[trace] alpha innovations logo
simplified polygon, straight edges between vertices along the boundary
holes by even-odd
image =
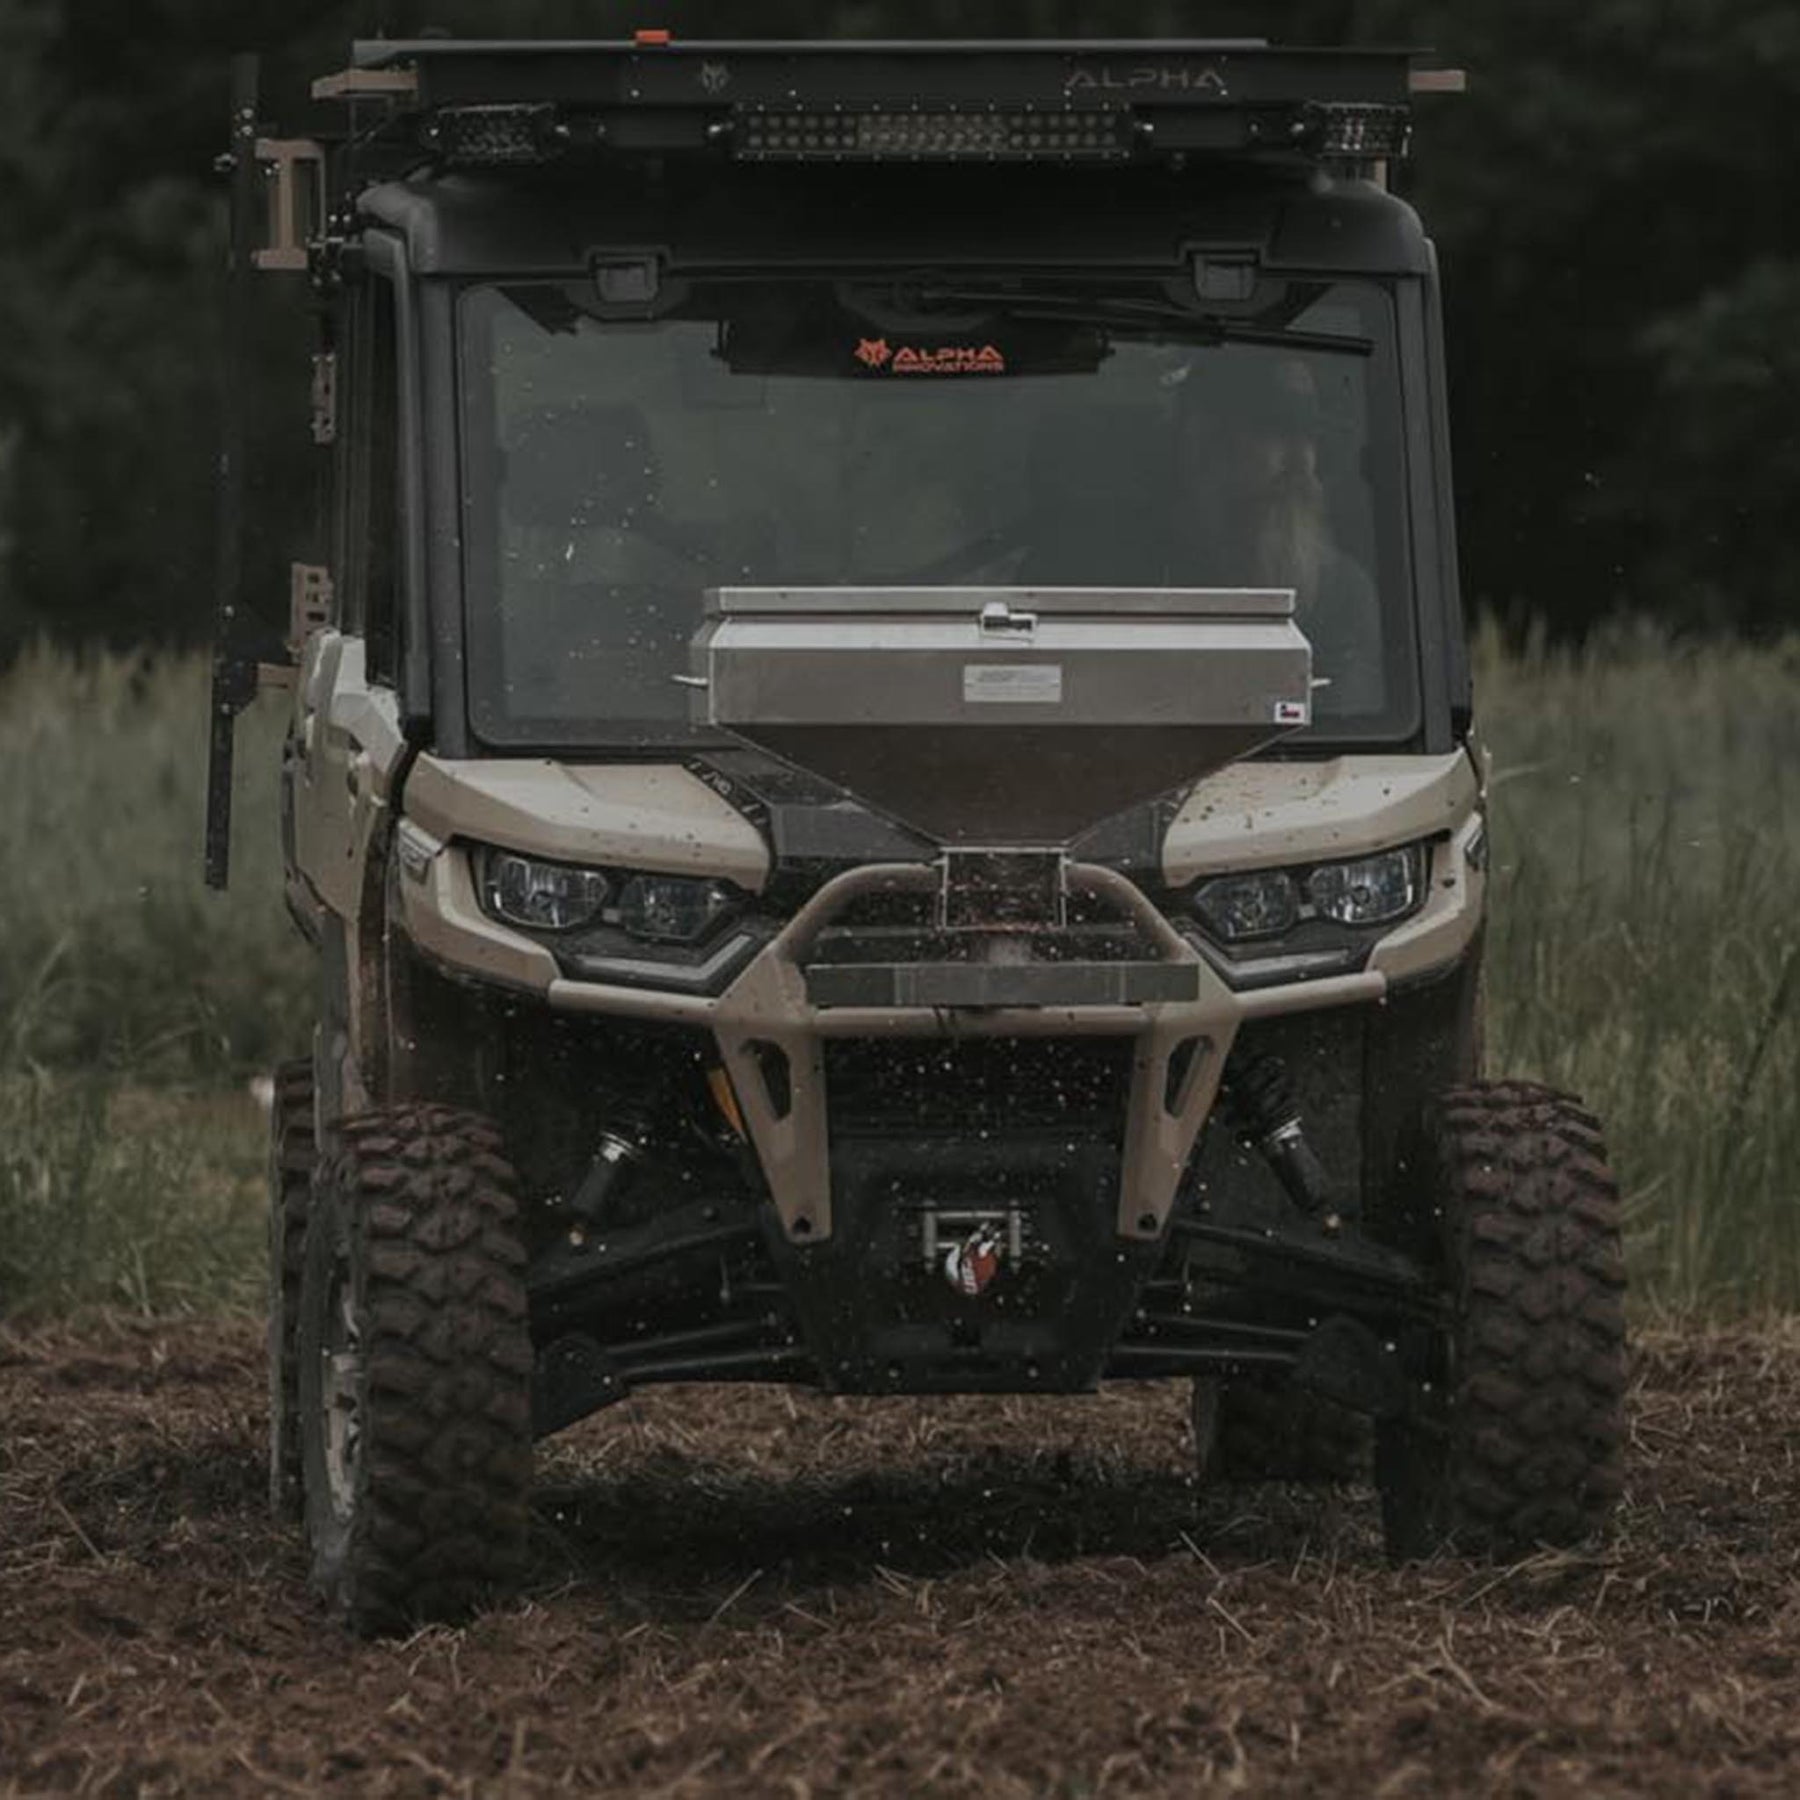
[[[1008,366],[1004,352],[997,345],[903,346],[896,349],[886,338],[860,340],[853,354],[856,360],[873,373],[894,376],[1004,375]]]

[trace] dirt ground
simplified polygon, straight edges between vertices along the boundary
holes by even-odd
[[[253,1325],[110,1323],[75,1332],[0,1335],[0,1794],[337,1793],[522,1796],[553,1792],[697,1795],[1545,1794],[1773,1795],[1800,1792],[1800,1325],[1730,1336],[1650,1335],[1638,1345],[1630,1492],[1616,1539],[1584,1555],[1544,1555],[1501,1569],[1449,1561],[1393,1572],[1380,1561],[1372,1497],[1251,1488],[1198,1494],[1188,1476],[1184,1392],[1166,1385],[1059,1402],[838,1402],[761,1390],[673,1390],[637,1398],[545,1450],[530,1593],[468,1628],[369,1646],[346,1641],[308,1597],[298,1541],[264,1510],[262,1363]]]

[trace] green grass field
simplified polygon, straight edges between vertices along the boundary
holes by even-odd
[[[150,1311],[256,1302],[261,1293],[263,1120],[247,1089],[251,1074],[306,1043],[307,960],[282,910],[273,800],[282,709],[266,702],[241,727],[237,882],[229,898],[208,894],[199,878],[206,670],[192,659],[153,668],[124,658],[86,663],[33,655],[0,682],[0,852],[7,875],[0,885],[0,1311],[66,1311],[96,1302]]]
[[[1621,636],[1579,655],[1480,647],[1483,729],[1493,755],[1495,865],[1488,967],[1490,1069],[1571,1085],[1605,1116],[1628,1203],[1637,1291],[1647,1307],[1726,1315],[1800,1306],[1800,650],[1675,649],[1655,637]],[[38,656],[0,680],[0,855],[0,1308],[55,1312],[98,1302],[154,1309],[254,1302],[259,1289],[261,1120],[246,1091],[250,1075],[305,1046],[307,962],[281,908],[273,803],[279,706],[253,713],[242,734],[236,883],[228,899],[206,894],[198,878],[204,673],[197,663],[70,662]]]
[[[1480,657],[1482,716],[1492,751],[1497,873],[1489,944],[1491,1069],[1539,1076],[1577,1089],[1603,1114],[1628,1202],[1639,1291],[1674,1310],[1731,1313],[1800,1305],[1800,642],[1762,653],[1740,648],[1676,650],[1650,637],[1621,637],[1578,656],[1501,657],[1491,642]]]

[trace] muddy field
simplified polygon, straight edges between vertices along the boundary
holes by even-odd
[[[1450,1561],[1393,1573],[1380,1562],[1372,1498],[1264,1489],[1197,1494],[1188,1478],[1182,1391],[1165,1386],[1060,1402],[846,1403],[760,1392],[664,1391],[592,1421],[544,1455],[532,1591],[468,1629],[369,1647],[346,1642],[309,1600],[296,1539],[264,1515],[260,1357],[252,1326],[113,1324],[74,1334],[0,1335],[0,1793],[308,1792],[531,1795],[555,1791],[702,1794],[1790,1794],[1800,1788],[1800,1329],[1727,1337],[1651,1336],[1638,1349],[1630,1498],[1612,1544],[1495,1569]]]

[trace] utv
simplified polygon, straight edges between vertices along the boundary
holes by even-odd
[[[1392,1555],[1572,1542],[1602,1524],[1620,1487],[1624,1332],[1618,1195],[1595,1118],[1547,1087],[1481,1079],[1479,966],[1488,839],[1458,601],[1436,263],[1414,213],[1387,191],[1419,91],[1458,85],[1406,53],[1278,50],[1257,43],[697,44],[647,32],[631,43],[368,42],[314,93],[349,113],[339,141],[260,138],[253,71],[241,71],[234,144],[236,265],[303,271],[319,328],[311,417],[329,526],[292,587],[292,667],[249,652],[235,532],[223,557],[209,873],[224,880],[233,718],[261,679],[293,687],[281,815],[290,912],[319,956],[316,1037],[275,1089],[270,1309],[273,1500],[303,1516],[316,1584],[358,1630],[457,1615],[519,1572],[534,1441],[653,1382],[785,1381],[839,1394],[1082,1393],[1107,1380],[1189,1378],[1206,1478],[1346,1477],[1369,1440]],[[242,421],[226,465],[228,515],[240,502]]]

